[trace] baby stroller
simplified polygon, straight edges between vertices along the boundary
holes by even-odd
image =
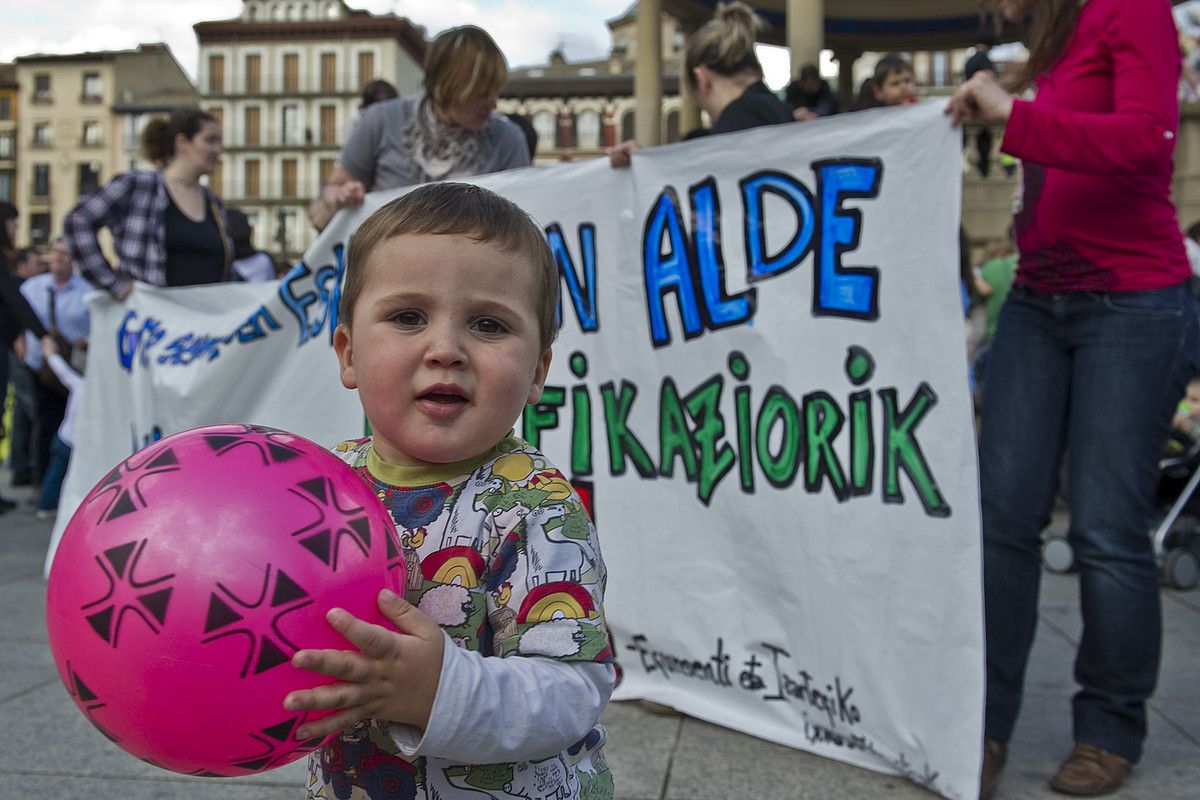
[[[1164,584],[1182,592],[1193,589],[1200,583],[1200,492],[1200,441],[1193,441],[1173,432],[1171,443],[1159,463],[1158,520],[1151,533],[1155,555]],[[1072,547],[1065,536],[1054,535],[1043,538],[1042,551],[1043,566],[1051,572],[1070,572],[1075,566]]]

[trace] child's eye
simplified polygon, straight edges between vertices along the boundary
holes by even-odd
[[[505,332],[507,329],[505,325],[496,319],[488,317],[483,317],[473,321],[472,326],[481,333],[490,334],[497,334]]]
[[[411,327],[420,325],[423,321],[422,315],[419,312],[411,310],[408,310],[399,312],[392,316],[393,321],[402,326]]]

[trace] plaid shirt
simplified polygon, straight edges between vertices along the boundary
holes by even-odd
[[[159,286],[166,286],[165,210],[170,202],[161,171],[139,171],[117,175],[107,185],[81,201],[67,216],[64,229],[74,265],[89,283],[116,296],[131,279]],[[226,275],[233,246],[227,236],[227,223],[224,206],[216,195],[204,187],[207,202],[215,207],[222,236],[226,242]],[[110,230],[119,263],[115,270],[101,251],[97,233],[104,226]]]

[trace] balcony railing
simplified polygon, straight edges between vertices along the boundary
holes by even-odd
[[[248,188],[257,189],[254,193],[247,193],[247,185],[245,181],[231,181],[222,177],[220,195],[227,202],[235,201],[258,202],[281,202],[299,205],[306,205],[315,197],[319,183],[300,179],[293,184],[285,185],[282,180],[261,180],[256,187],[252,186]]]
[[[289,95],[333,94],[340,95],[360,93],[364,84],[375,78],[371,76],[361,80],[357,73],[336,73],[332,75],[322,75],[316,72],[302,73],[293,81],[282,76],[261,76],[255,84],[248,84],[243,73],[225,74],[225,79],[216,86],[209,78],[207,91],[208,97],[235,95]]]
[[[247,129],[243,126],[224,125],[223,129],[224,145],[226,149],[247,148],[258,148],[339,149],[342,143],[336,126],[323,126],[316,129],[311,128],[280,130],[273,126],[260,126],[255,133],[253,128],[248,131],[257,135],[247,136]]]

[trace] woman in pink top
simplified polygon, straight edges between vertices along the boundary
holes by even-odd
[[[1146,702],[1156,684],[1161,644],[1159,579],[1147,526],[1156,471],[1175,400],[1182,395],[1196,346],[1197,318],[1185,284],[1190,272],[1170,194],[1178,110],[1175,94],[1181,64],[1169,0],[996,0],[1000,11],[1010,22],[1030,18],[1028,67],[1006,88],[989,72],[978,72],[957,91],[947,108],[956,123],[962,119],[1007,123],[1001,149],[1024,163],[1024,198],[1014,220],[1021,257],[1014,285],[999,318],[983,403],[980,454],[983,524],[987,689],[981,797],[994,791],[1021,702],[1025,668],[1036,628],[1040,534],[1050,520],[1062,452],[1069,457],[1070,537],[1079,567],[1083,629],[1075,666],[1074,749],[1049,785],[1066,794],[1089,796],[1116,790],[1140,756],[1146,732]],[[1020,91],[1035,86],[1035,100],[1016,99],[1007,89]]]

